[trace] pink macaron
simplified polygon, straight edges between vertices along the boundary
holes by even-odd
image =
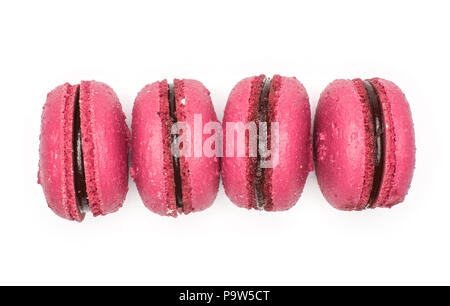
[[[222,159],[222,174],[225,191],[230,200],[239,207],[270,211],[280,211],[289,209],[297,202],[302,192],[308,173],[313,170],[311,135],[311,119],[308,95],[302,84],[295,77],[284,77],[276,75],[271,79],[263,75],[243,79],[232,90],[229,96],[225,110],[223,122],[223,141],[224,155]],[[239,145],[243,154],[239,153]]]
[[[327,86],[320,96],[314,122],[314,153],[317,178],[320,188],[326,199],[333,207],[343,210],[362,210],[366,208],[391,207],[403,201],[408,191],[413,175],[415,160],[415,144],[413,124],[409,105],[402,91],[393,82],[378,78],[364,80],[359,79],[349,80],[336,80]]]
[[[56,88],[49,93],[43,109],[40,140],[40,156],[38,178],[38,182],[42,187],[49,207],[59,216],[66,219],[81,222],[87,210],[91,211],[94,216],[103,215],[117,211],[122,205],[128,189],[128,152],[129,130],[125,122],[125,117],[118,98],[112,89],[106,84],[94,81],[82,81],[80,85],[71,85],[67,83]]]
[[[220,127],[208,90],[200,81],[186,79],[175,79],[171,85],[165,80],[146,85],[139,93],[134,103],[132,123],[132,159],[131,174],[137,186],[140,195],[147,208],[160,215],[175,217],[180,214],[186,214],[203,210],[211,206],[218,192],[220,174],[219,165],[219,159],[217,155],[205,154],[202,149],[208,144],[208,139],[215,136],[208,133],[206,125],[212,123]],[[180,150],[177,155],[172,150],[176,139],[185,135],[185,141],[179,145]],[[175,123],[179,126],[179,130],[172,130]],[[200,151],[194,150],[200,146]]]

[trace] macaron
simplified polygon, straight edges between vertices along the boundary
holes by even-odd
[[[379,78],[365,80],[358,79],[348,80],[336,80],[329,84],[320,96],[314,122],[314,153],[316,174],[321,191],[329,203],[334,207],[341,210],[362,210],[368,208],[385,207],[389,208],[403,201],[411,184],[415,163],[415,143],[413,122],[408,101],[399,87],[390,81]]]
[[[224,152],[222,160],[222,174],[225,191],[230,200],[239,207],[250,209],[270,211],[284,211],[295,205],[301,195],[308,173],[313,170],[311,135],[311,118],[309,100],[306,90],[296,78],[275,75],[271,78],[262,75],[244,78],[232,90],[229,96],[225,110],[223,121],[223,144]],[[245,148],[245,154],[239,154],[238,145]],[[245,135],[245,139],[237,135]],[[256,126],[256,131],[250,130]]]
[[[42,187],[49,207],[59,216],[66,219],[81,222],[85,216],[86,212],[90,210],[94,216],[104,215],[117,211],[122,205],[128,189],[128,172],[129,130],[118,98],[112,89],[106,84],[94,81],[83,81],[78,85],[71,85],[67,83],[57,87],[48,94],[46,102],[43,108],[40,139],[38,182]]]
[[[132,143],[131,174],[135,182],[140,195],[146,207],[157,214],[175,217],[182,214],[201,211],[211,206],[218,192],[220,174],[219,163],[219,156],[204,153],[202,149],[207,146],[212,137],[220,137],[214,133],[208,133],[206,125],[213,123],[220,128],[220,124],[217,118],[208,89],[199,81],[187,79],[175,79],[171,84],[166,80],[155,82],[144,87],[136,97],[133,109],[132,124]],[[173,149],[179,147],[178,155]],[[200,152],[193,151],[200,146]],[[184,142],[179,140],[184,134]]]

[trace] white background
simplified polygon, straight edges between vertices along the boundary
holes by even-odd
[[[2,108],[1,131],[0,284],[83,284],[216,285],[387,284],[450,284],[450,234],[449,167],[447,161],[450,154],[449,138],[450,24],[448,1],[271,1],[122,1],[54,1],[13,1],[0,3],[0,101]],[[192,78],[200,80],[209,88],[217,114],[221,120],[229,92],[241,78],[261,73],[296,76],[308,89],[313,115],[321,90],[335,78],[382,77],[396,82],[406,94],[411,106],[416,132],[417,158],[415,174],[409,194],[404,203],[392,209],[381,209],[350,213],[333,209],[322,196],[313,173],[309,177],[302,196],[295,208],[283,213],[264,213],[236,208],[225,196],[222,186],[213,207],[203,212],[173,219],[154,214],[143,206],[132,180],[124,207],[116,214],[95,218],[90,215],[81,225],[58,218],[47,207],[41,187],[37,183],[38,153],[41,109],[48,91],[65,82],[77,83],[83,79],[94,79],[108,83],[120,97],[129,125],[134,97],[145,84],[166,78]]]

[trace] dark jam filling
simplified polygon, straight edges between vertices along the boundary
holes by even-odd
[[[179,153],[176,157],[172,152],[172,158],[174,174],[174,185],[175,189],[176,205],[177,209],[183,210],[182,183],[180,166]],[[177,123],[176,110],[176,102],[174,85],[169,83],[168,89],[169,111],[170,116],[173,124]],[[171,144],[174,145],[174,148],[178,148],[178,144],[175,143],[177,135],[171,133]]]
[[[264,175],[265,169],[261,167],[261,161],[262,157],[260,153],[260,128],[259,123],[266,123],[266,128],[269,128],[268,123],[268,103],[271,85],[271,78],[264,78],[262,85],[261,90],[258,107],[257,130],[257,149],[256,170],[254,184],[255,195],[256,201],[256,205],[258,209],[264,209],[266,202],[264,191]],[[265,136],[268,135],[266,130]],[[266,149],[268,144],[266,142]]]
[[[374,160],[375,158],[373,181],[372,188],[367,206],[367,207],[371,207],[378,195],[381,187],[382,182],[384,165],[385,155],[385,137],[383,119],[383,115],[380,100],[378,95],[376,91],[372,85],[369,81],[363,81],[368,95],[370,107],[374,128],[374,136],[375,140],[374,153]]]
[[[73,162],[74,182],[76,201],[80,211],[89,211],[89,205],[87,193],[85,172],[83,156],[82,141],[81,129],[80,110],[79,98],[80,96],[80,89],[78,88],[75,94],[75,103],[74,107],[73,128],[72,142],[73,150]]]

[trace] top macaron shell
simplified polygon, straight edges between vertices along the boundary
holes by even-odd
[[[265,185],[269,185],[271,190],[270,195],[273,204],[270,210],[276,211],[287,210],[296,203],[302,192],[308,173],[313,170],[311,135],[311,117],[308,97],[305,88],[297,79],[288,77],[274,76],[273,81],[278,91],[274,93],[274,122],[279,122],[279,163],[273,168],[267,168],[271,178]],[[251,209],[254,196],[250,193],[253,188],[248,180],[247,171],[242,170],[248,168],[248,157],[227,157],[228,153],[226,151],[222,161],[222,174],[225,191],[230,200],[238,206]],[[226,124],[237,122],[248,123],[248,114],[252,107],[252,85],[260,77],[254,76],[240,81],[231,91],[225,110],[223,122],[224,151],[227,147],[227,131]]]
[[[49,93],[43,108],[41,123],[40,146],[39,150],[40,154],[38,178],[38,182],[42,187],[49,207],[60,217],[70,220],[82,221],[85,213],[81,213],[76,203],[73,174],[72,134],[73,128],[73,113],[75,100],[75,96],[78,86],[72,86],[67,83],[56,88]]]
[[[360,95],[357,84],[362,84],[362,80],[334,80],[321,94],[317,108],[314,123],[314,138],[315,168],[318,182],[321,190],[327,200],[333,207],[343,210],[361,210],[366,208],[373,181],[373,128],[367,103]],[[399,88],[391,82],[381,79],[371,79],[370,82],[378,94],[383,111],[385,138],[385,161],[380,192],[370,207],[390,207],[402,201],[408,190],[413,174],[415,153],[414,136],[411,114],[406,98]]]
[[[80,115],[84,165],[85,169],[87,191],[90,208],[94,215],[103,215],[117,211],[122,205],[128,189],[128,148],[129,131],[118,98],[110,87],[103,83],[92,81],[84,81],[79,85],[73,86],[67,83],[56,88],[48,94],[46,102],[43,109],[40,142],[40,156],[38,182],[42,185],[49,207],[59,216],[69,220],[82,221],[84,217],[76,202],[74,184],[73,159],[73,117],[76,95],[76,91],[79,90]]]
[[[151,210],[161,215],[166,215],[176,217],[178,213],[175,202],[174,172],[170,147],[171,142],[170,135],[171,122],[169,116],[168,91],[168,84],[166,80],[150,84],[143,88],[136,98],[133,110],[132,131],[132,160],[131,173],[144,204]],[[218,192],[219,180],[219,161],[217,156],[210,157],[206,156],[201,151],[201,156],[180,156],[180,168],[183,184],[182,183],[184,213],[203,210],[211,206]],[[174,83],[176,95],[176,111],[178,122],[183,122],[191,128],[191,148],[194,143],[194,115],[201,116],[202,120],[201,131],[208,122],[218,122],[212,103],[209,92],[200,81],[185,79],[181,80],[175,79]],[[203,133],[201,146],[210,135]]]
[[[134,103],[132,118],[132,159],[130,171],[133,178],[136,184],[140,195],[145,205],[151,210],[159,214],[164,215],[168,213],[168,210],[175,210],[175,192],[173,184],[168,183],[168,177],[173,180],[173,168],[166,166],[165,156],[164,152],[168,144],[164,141],[163,132],[165,127],[160,116],[160,97],[164,92],[160,93],[160,82],[155,82],[144,87],[137,96]],[[162,203],[173,203],[171,207],[162,204]]]

